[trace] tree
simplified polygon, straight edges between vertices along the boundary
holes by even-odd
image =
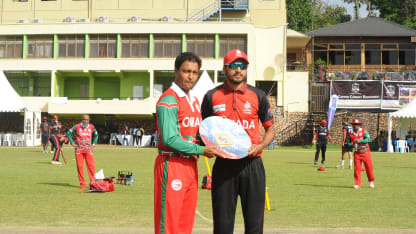
[[[360,17],[359,13],[359,9],[360,9],[362,5],[366,5],[367,11],[370,13],[367,15],[372,16],[376,15],[375,14],[374,10],[374,6],[371,1],[372,0],[344,0],[344,2],[349,3],[353,3],[354,5],[354,19],[359,19]]]
[[[313,21],[312,24],[312,30],[337,24],[350,21],[351,19],[351,15],[347,14],[347,12],[346,8],[338,6],[333,7],[329,5],[321,0],[312,0],[312,7],[313,11],[312,16]]]
[[[369,0],[371,4],[373,4],[375,9],[379,11],[381,17],[388,20],[416,29],[416,0]]]
[[[304,32],[310,31],[312,28],[312,5],[310,0],[286,0],[287,16],[287,20],[290,28],[297,31]]]

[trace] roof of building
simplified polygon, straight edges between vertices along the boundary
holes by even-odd
[[[315,37],[320,36],[333,36],[354,37],[358,36],[377,37],[403,37],[416,36],[416,30],[411,29],[402,25],[380,18],[370,16],[362,19],[351,21],[330,26],[311,31],[305,34]]]

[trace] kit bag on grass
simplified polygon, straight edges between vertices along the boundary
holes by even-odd
[[[202,183],[202,188],[205,189],[211,190],[212,188],[212,177],[210,175],[206,174],[203,178]]]
[[[114,191],[114,181],[111,179],[113,178],[106,178],[104,179],[94,180],[89,184],[90,188],[90,190],[94,190],[98,191],[109,192]]]

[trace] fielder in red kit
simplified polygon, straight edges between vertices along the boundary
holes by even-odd
[[[84,163],[84,159],[86,161],[87,169],[90,181],[94,180],[95,168],[95,164],[93,154],[93,149],[97,142],[98,138],[98,134],[94,126],[89,123],[89,115],[83,115],[81,123],[77,124],[70,129],[67,133],[69,140],[71,144],[75,149],[78,176],[80,183],[80,187],[81,189],[85,188],[85,183],[83,167]],[[75,143],[73,137],[72,138],[73,134],[75,138]]]
[[[360,127],[362,124],[357,118],[352,121],[353,130],[350,134],[350,137],[354,145],[354,177],[355,183],[354,188],[357,189],[361,187],[361,167],[362,163],[364,163],[369,183],[370,188],[374,188],[374,177],[371,156],[370,148],[368,143],[371,141],[370,136],[364,128]]]
[[[162,233],[171,234],[184,233],[188,234],[192,233],[198,194],[198,182],[197,159],[202,153],[208,157],[216,156],[215,146],[210,146],[204,147],[199,145],[198,135],[201,118],[200,106],[197,98],[192,94],[191,90],[196,83],[201,65],[201,61],[199,57],[190,52],[186,52],[179,55],[175,61],[175,79],[170,88],[163,93],[156,105],[157,129],[157,137],[158,155],[155,162],[154,169],[154,217],[155,233]]]

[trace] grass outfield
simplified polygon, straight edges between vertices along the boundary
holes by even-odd
[[[15,148],[0,147],[0,176],[2,183],[0,193],[0,232],[49,233],[61,232],[76,233],[151,233],[153,229],[153,166],[156,153],[155,149],[141,148],[111,147],[102,145],[95,149],[96,170],[103,168],[106,176],[116,176],[118,170],[132,171],[135,179],[133,187],[116,185],[116,191],[109,193],[76,193],[79,188],[73,151],[70,147],[65,146],[65,154],[69,161],[68,165],[58,166],[49,164],[53,154],[43,154],[40,147]],[[314,151],[309,147],[284,147],[270,151],[265,151],[263,158],[265,164],[271,211],[265,211],[265,231],[272,232],[279,230],[301,230],[305,231],[330,230],[374,230],[416,232],[416,154],[402,154],[372,153],[375,177],[375,189],[370,189],[364,173],[362,189],[353,190],[353,170],[334,168],[339,162],[340,154],[338,147],[333,145],[327,153],[327,170],[319,173],[313,163]],[[195,232],[212,232],[210,191],[200,189],[194,228]],[[243,221],[240,207],[238,207],[236,219],[236,230],[243,230]],[[203,158],[198,161],[200,182],[207,171]]]

